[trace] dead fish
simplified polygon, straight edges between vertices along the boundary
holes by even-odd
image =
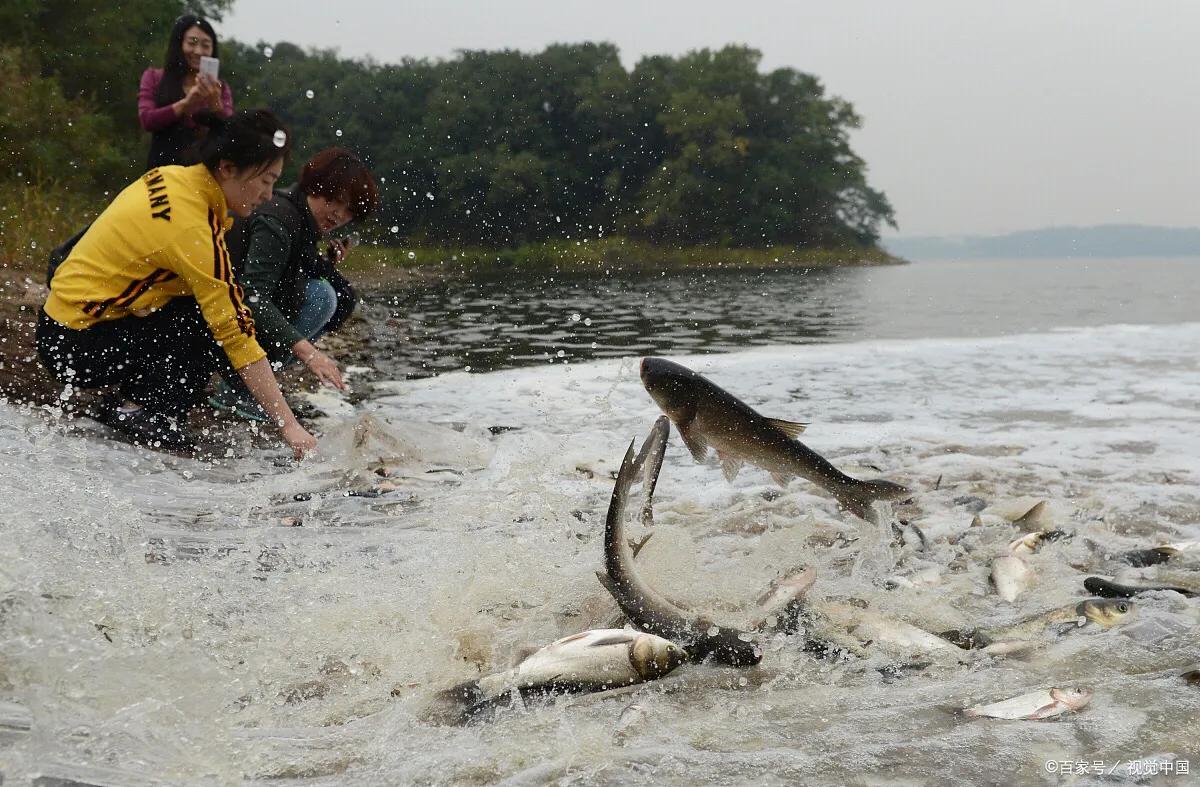
[[[665,418],[661,416],[652,433],[656,443],[643,446],[643,452],[635,458],[631,441],[618,474],[606,519],[605,536],[605,570],[596,575],[630,621],[640,630],[659,635],[679,644],[695,661],[711,657],[715,661],[732,666],[748,666],[760,663],[762,650],[749,633],[713,622],[707,615],[686,610],[666,598],[638,576],[630,546],[624,532],[626,506],[629,493],[647,457],[658,450],[657,445],[666,441],[670,431]]]
[[[565,637],[530,654],[510,669],[460,684],[439,694],[441,700],[451,702],[461,707],[461,721],[467,721],[511,698],[514,692],[524,697],[546,694],[595,692],[635,684],[663,677],[685,662],[688,656],[679,646],[655,634],[619,629],[596,629]]]
[[[1053,688],[1046,690],[1037,690],[999,702],[966,708],[961,711],[962,715],[969,717],[984,717],[1013,720],[1040,720],[1071,712],[1079,711],[1091,701],[1093,694],[1092,690],[1084,688]]]
[[[697,462],[704,462],[710,448],[716,451],[726,478],[732,480],[746,462],[767,470],[776,482],[783,485],[793,476],[805,478],[833,495],[843,507],[867,520],[874,502],[908,499],[913,493],[904,486],[884,480],[859,480],[842,473],[828,461],[796,439],[807,424],[766,418],[728,392],[686,367],[662,358],[646,357],[641,362],[641,380],[652,398],[677,427],[684,442]]]

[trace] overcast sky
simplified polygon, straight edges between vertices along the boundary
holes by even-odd
[[[552,42],[609,41],[617,44],[628,67],[646,54],[672,54],[730,43],[748,44],[764,52],[763,68],[791,67],[819,76],[828,92],[851,101],[865,123],[852,142],[868,165],[868,182],[889,195],[903,235],[996,233],[1052,225],[1139,223],[1179,226],[1200,226],[1196,195],[1200,185],[1200,91],[1197,50],[1200,43],[1200,1],[1010,0],[985,3],[960,0],[742,0],[738,2],[699,0],[531,0],[400,2],[393,0],[336,0],[332,2],[237,0],[218,33],[252,43],[260,40],[337,48],[342,55],[391,62],[405,56],[445,58],[458,49],[514,48],[533,52]]]

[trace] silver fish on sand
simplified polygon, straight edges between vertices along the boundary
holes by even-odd
[[[798,475],[827,491],[845,508],[861,518],[871,519],[871,506],[878,501],[895,501],[911,497],[912,492],[904,486],[885,480],[860,480],[847,475],[797,439],[806,424],[766,418],[731,394],[688,368],[663,358],[647,357],[642,360],[640,373],[643,385],[660,408],[676,426],[696,461],[704,461],[710,449],[715,450],[727,478],[732,480],[745,462],[767,470],[780,485]]]
[[[635,482],[655,479],[638,478],[647,457],[661,450],[669,435],[669,422],[662,416],[656,423],[642,451],[635,457],[631,441],[618,474],[606,519],[605,536],[605,570],[596,574],[631,623],[638,629],[667,638],[683,647],[692,659],[701,660],[708,658],[732,666],[751,666],[761,661],[762,651],[750,633],[713,622],[706,614],[689,611],[669,600],[643,580],[636,571],[633,553],[625,534],[625,522],[628,497]]]
[[[596,692],[640,683],[666,676],[687,660],[687,654],[675,643],[653,634],[621,629],[595,629],[565,637],[535,651],[512,668],[461,684],[441,693],[441,699],[458,704],[462,708],[461,721],[468,720],[481,712],[511,698],[513,691],[525,697],[539,694]]]
[[[1037,720],[1049,718],[1066,713],[1079,711],[1089,703],[1093,696],[1092,690],[1085,688],[1051,688],[1034,691],[1005,700],[985,705],[978,705],[961,710],[963,715],[969,717],[985,717],[1012,720]]]

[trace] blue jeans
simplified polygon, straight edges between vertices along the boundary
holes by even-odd
[[[294,324],[295,330],[311,341],[318,339],[324,332],[337,307],[337,296],[333,286],[323,279],[308,279],[305,286],[304,300]],[[298,360],[290,353],[283,363],[284,366],[292,365]]]
[[[323,279],[309,279],[306,283],[303,303],[293,325],[300,334],[312,342],[320,337],[335,312],[337,305],[337,296],[333,286]],[[224,382],[231,389],[249,406],[257,407],[250,392],[237,374],[223,374]],[[272,364],[274,371],[295,364],[299,360],[290,352],[280,365]],[[221,381],[218,381],[218,395],[221,390]]]

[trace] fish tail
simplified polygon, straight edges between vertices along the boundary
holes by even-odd
[[[861,480],[842,488],[838,497],[843,506],[861,518],[870,519],[870,513],[874,503],[907,499],[912,496],[911,490],[900,484],[880,479],[873,480]]]

